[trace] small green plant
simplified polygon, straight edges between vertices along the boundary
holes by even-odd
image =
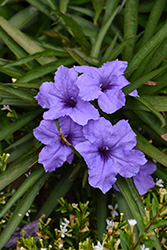
[[[22,236],[18,242],[17,240],[17,249],[24,249],[33,250],[39,249],[44,250],[57,249],[68,250],[72,249],[89,250],[100,250],[104,249],[107,250],[128,249],[132,250],[137,249],[146,249],[154,246],[156,243],[152,238],[153,235],[158,235],[162,246],[166,249],[166,239],[167,229],[166,225],[167,203],[167,190],[164,188],[155,188],[141,199],[145,206],[146,216],[140,219],[143,226],[143,231],[139,236],[136,230],[137,220],[129,218],[126,222],[123,212],[118,215],[117,211],[115,217],[112,216],[114,210],[109,212],[106,222],[106,229],[104,232],[101,240],[98,239],[96,229],[91,228],[90,223],[90,210],[88,201],[84,204],[80,202],[78,203],[69,203],[62,198],[59,201],[60,206],[57,210],[57,214],[60,211],[63,216],[60,220],[60,226],[51,231],[50,224],[51,220],[49,217],[45,223],[41,217],[38,222],[39,227],[36,231],[36,236],[26,238],[24,230],[22,232]]]

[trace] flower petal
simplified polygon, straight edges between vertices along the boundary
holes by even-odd
[[[99,106],[105,113],[109,114],[113,113],[124,106],[125,104],[125,94],[121,91],[123,90],[115,89],[110,89],[104,92],[103,91],[99,97],[98,102]]]
[[[61,167],[63,164],[67,159],[68,157],[68,162],[71,164],[73,157],[73,152],[71,148],[65,145],[64,145],[59,141],[55,144],[49,145],[44,147],[41,151],[39,155],[39,159],[38,162],[44,165],[45,171],[48,172],[54,171],[55,169]]]
[[[58,140],[59,132],[57,128],[56,123],[55,121],[43,120],[41,121],[39,126],[33,130],[34,136],[40,141],[44,144],[47,145],[54,143],[55,143],[56,140]]]

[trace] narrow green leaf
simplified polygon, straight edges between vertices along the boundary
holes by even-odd
[[[60,53],[55,50],[44,50],[46,51],[38,52],[36,53],[22,58],[12,62],[8,63],[7,62],[4,66],[3,64],[3,68],[5,68],[13,66],[19,66],[26,63],[38,58],[45,56],[52,56],[56,55],[54,56],[60,55],[58,54]]]
[[[147,155],[151,157],[151,158],[156,160],[156,161],[160,163],[166,167],[167,167],[167,156],[162,152],[154,146],[147,141],[139,132],[135,130],[135,132],[137,135],[137,148],[143,152]]]
[[[150,95],[154,94],[158,92],[162,89],[167,86],[167,73],[166,71],[163,75],[159,76],[156,78],[154,80],[155,83],[159,83],[154,86],[151,86],[145,85],[140,88],[140,94],[143,95]]]
[[[35,83],[29,82],[31,83],[21,82],[16,82],[14,83],[3,83],[0,85],[6,86],[10,86],[16,89],[19,87],[20,89],[23,88],[22,90],[24,91],[24,88],[29,89],[39,89],[39,88],[41,85],[41,83],[37,83],[33,82]],[[12,99],[12,96],[11,97]]]
[[[0,90],[1,90],[8,93],[21,99],[29,103],[31,103],[35,104],[36,102],[37,101],[33,98],[35,97],[33,96],[29,93],[25,91],[19,90],[21,89],[11,87],[9,86],[5,86],[5,84],[0,84]]]
[[[68,8],[73,10],[77,12],[79,12],[85,15],[89,16],[93,18],[94,16],[94,11],[85,7],[72,6],[68,6]]]
[[[86,49],[86,51],[87,51],[89,47],[89,45],[88,41],[83,32],[81,28],[75,20],[70,16],[68,16],[56,10],[53,10],[52,9],[51,14],[55,14],[59,17],[63,19],[63,20],[66,24],[68,28],[70,28],[73,34],[73,35],[78,43],[84,48],[82,49]]]
[[[0,250],[5,245],[10,238],[11,236],[19,225],[25,215],[25,214],[32,204],[39,191],[43,185],[45,181],[48,177],[50,173],[48,174],[46,174],[37,181],[28,191],[19,204],[16,208],[12,216],[7,224],[5,228],[2,232],[0,236]]]
[[[98,58],[100,50],[101,45],[104,38],[106,34],[106,33],[110,26],[113,20],[117,14],[120,7],[119,5],[114,11],[109,18],[104,24],[101,28],[98,34],[95,42],[92,48],[91,55],[91,57]]]
[[[38,10],[45,14],[47,17],[48,18],[54,21],[58,20],[53,16],[50,15],[50,9],[46,4],[45,5],[43,1],[39,0],[26,0],[27,2],[33,6]]]
[[[24,136],[20,139],[10,145],[9,147],[5,148],[5,151],[7,151],[20,145],[25,142],[26,142],[34,137],[33,136],[33,135],[32,131],[30,132]]]
[[[140,42],[140,48],[148,41],[149,41],[154,34],[158,23],[162,13],[164,9],[164,7],[166,3],[166,1],[162,0],[156,0],[154,3],[154,5],[152,9],[146,26],[144,32],[144,34]]]
[[[128,85],[123,88],[123,91],[126,95],[130,93],[134,90],[138,88],[143,84],[150,80],[154,77],[158,75],[160,73],[164,71],[167,67],[167,65],[165,65],[161,67],[160,68],[149,73],[148,74],[141,77],[134,82]],[[125,72],[125,76],[127,77],[127,75]]]
[[[13,195],[6,205],[5,206],[0,212],[0,217],[2,217],[12,206],[24,193],[26,193],[27,190],[38,181],[39,178],[44,174],[44,170],[43,166],[38,166],[38,168],[33,171],[33,172],[23,183],[17,190]]]
[[[4,6],[9,0],[0,0],[0,6]]]
[[[1,190],[7,186],[20,176],[26,172],[37,162],[38,158],[38,152],[33,152],[31,149],[28,154],[26,156],[24,155],[21,157],[16,161],[12,164],[12,166],[0,175],[0,190]]]
[[[55,185],[55,186],[51,192],[48,198],[38,213],[37,218],[38,218],[43,214],[45,214],[45,218],[47,218],[50,214],[56,207],[58,205],[58,201],[57,200],[65,196],[65,195],[68,191],[72,185],[77,176],[78,176],[79,172],[71,179],[69,179],[69,177],[71,173],[72,170],[70,168],[63,177],[59,182],[59,183]]]
[[[104,55],[102,59],[102,63],[106,62],[108,57],[110,56],[113,50],[113,49],[115,46],[118,36],[119,33],[117,33],[113,39],[111,43],[107,49],[106,50]]]
[[[7,126],[0,130],[0,141],[7,137],[9,135],[13,133],[25,125],[30,121],[36,117],[40,114],[41,114],[43,110],[39,107],[35,109],[26,113],[20,117],[19,118],[19,119],[11,123]]]
[[[134,56],[130,62],[128,67],[127,70],[131,70],[139,66],[140,64],[144,59],[157,45],[158,44],[165,38],[167,37],[167,23],[165,23],[161,29],[143,46]],[[127,73],[128,77],[131,77],[129,76],[133,73]]]
[[[79,50],[74,48],[75,49],[70,49],[86,62],[91,65],[100,66],[100,62],[96,59],[92,58],[88,56],[83,52]]]
[[[157,210],[155,200],[156,199],[152,198],[152,216],[155,217],[157,212]]]
[[[135,112],[140,118],[141,119],[146,123],[160,136],[166,133],[166,128],[162,128],[161,125],[160,121],[156,118],[158,117],[155,117],[152,113],[139,110],[136,110]]]
[[[145,209],[145,208],[142,201],[141,202],[141,198],[138,192],[138,189],[137,191],[135,184],[134,186],[133,178],[127,178],[125,179],[127,183],[127,184],[130,188],[130,190],[134,200],[135,200],[136,203],[140,212],[141,216],[144,217],[146,216]]]
[[[4,43],[9,47],[10,51],[12,51],[17,58],[27,57],[25,56],[29,55],[24,51],[26,50],[23,49],[14,41],[13,40],[0,26],[0,36]],[[29,68],[33,68],[38,66],[38,63],[36,62],[30,62],[30,63],[25,65]]]
[[[43,76],[49,73],[54,72],[55,72],[58,67],[62,65],[67,66],[73,64],[75,62],[74,59],[70,58],[65,58],[67,59],[60,59],[55,62],[49,63],[45,65],[38,67],[26,73],[18,79],[16,83],[24,82],[28,82]]]
[[[140,67],[136,70],[134,72],[130,78],[129,81],[132,82],[136,80],[143,75],[145,75],[143,72],[145,69],[149,61],[152,60],[152,56],[155,52],[157,48],[158,48],[161,43],[160,41],[160,44],[159,44],[147,55],[143,61],[142,63],[141,61]],[[148,71],[149,74],[151,71]]]
[[[55,2],[55,0],[46,0],[46,1],[48,5],[51,9],[58,9],[58,6]]]
[[[154,69],[160,65],[160,63],[162,63],[167,56],[167,38],[165,39],[164,40],[157,49],[154,54],[150,60],[143,73],[144,74],[145,74],[152,71]]]
[[[19,72],[8,69],[6,69],[2,67],[0,67],[0,72],[1,72],[11,77],[15,78],[19,78],[21,75]]]
[[[69,1],[70,0],[60,0],[59,3],[59,7],[60,13],[61,11],[64,15],[66,13]]]
[[[108,20],[111,15],[118,5],[119,4],[119,0],[112,1],[110,0],[106,0],[105,3],[105,12],[103,20],[103,24]]]
[[[100,191],[102,190],[97,190],[97,229],[98,239],[101,240],[104,232],[105,232],[106,226],[107,210],[107,194],[104,194]]]
[[[43,51],[44,49],[31,40],[31,39],[19,30],[16,28],[1,16],[0,17],[0,25],[9,36],[18,44],[25,50],[30,54],[33,54],[37,52]],[[36,60],[42,65],[49,63],[54,61],[54,59],[49,57],[44,57],[46,58],[41,58]]]
[[[73,49],[67,48],[66,49],[67,51],[76,62],[80,65],[88,65],[85,61],[78,56]]]
[[[92,0],[93,7],[95,11],[94,23],[96,24],[101,12],[102,12],[105,1],[106,0]]]
[[[122,231],[120,229],[118,230],[120,234],[120,242],[122,249],[122,250],[126,250],[130,249],[130,244],[129,240],[127,236],[127,234],[126,234]]]
[[[38,15],[38,10],[32,7],[33,6],[28,6],[28,7],[21,10],[11,17],[9,20],[10,23],[17,28],[20,29],[30,22],[34,17]]]
[[[141,33],[136,36],[120,43],[115,49],[114,47],[114,50],[110,52],[110,54],[106,59],[105,61],[111,61],[117,58],[118,56],[122,51],[125,46],[129,43],[134,40],[137,40],[141,35]]]
[[[136,36],[138,27],[138,2],[140,1],[136,0],[127,0],[125,7],[124,16],[124,40],[126,40],[128,39]],[[123,54],[122,56],[123,60],[128,61],[132,58],[134,50],[135,40],[132,41],[124,47]]]
[[[141,216],[138,206],[132,195],[128,185],[127,184],[125,180],[121,176],[117,176],[117,179],[116,184],[120,191],[124,197],[131,212],[134,219],[136,219],[137,223],[137,227],[138,227],[140,233],[143,233],[144,229],[144,224],[142,223]]]
[[[144,97],[139,97],[141,98],[137,98],[138,100],[139,101],[150,110],[153,114],[157,116],[157,119],[158,117],[161,122],[163,128],[164,127],[166,123],[165,118],[161,115],[163,114],[161,114],[148,102],[147,101]]]

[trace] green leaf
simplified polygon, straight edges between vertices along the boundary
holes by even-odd
[[[157,75],[164,71],[167,67],[167,65],[165,65],[161,67],[160,68],[149,73],[148,74],[141,77],[134,82],[126,86],[122,89],[123,91],[126,95],[130,93],[134,90],[138,88],[143,84],[150,80]],[[125,75],[127,78],[126,72]]]
[[[80,65],[88,65],[84,60],[77,55],[73,49],[67,48],[66,49],[67,51],[76,62]]]
[[[0,36],[3,41],[16,56],[17,58],[21,58],[27,56],[27,53],[14,41],[13,40],[0,26]],[[37,66],[39,64],[36,62],[31,62],[25,66],[29,67],[27,68],[32,68]]]
[[[115,60],[122,51],[125,46],[134,40],[139,39],[137,38],[141,36],[141,33],[136,36],[120,43],[117,47],[115,47],[113,51],[110,52],[110,56],[109,54],[108,57],[104,60],[106,61],[104,62],[109,61]]]
[[[31,150],[25,155],[24,155],[21,157],[16,161],[12,164],[12,166],[0,175],[0,190],[1,190],[7,186],[20,176],[26,172],[37,162],[38,158],[38,152],[34,152]]]
[[[89,47],[89,45],[88,41],[83,32],[81,28],[76,21],[74,21],[71,17],[64,14],[56,10],[52,10],[51,13],[52,14],[54,14],[58,16],[59,17],[61,17],[66,24],[68,28],[70,28],[73,34],[73,35],[78,43],[84,48],[82,49],[86,49],[86,51],[87,51]]]
[[[12,216],[7,224],[5,228],[2,232],[0,236],[0,250],[5,245],[10,238],[11,236],[19,225],[25,215],[25,214],[32,204],[39,191],[50,174],[51,173],[47,174],[46,174],[42,177],[31,187],[30,188],[19,204],[16,208]]]
[[[26,73],[18,79],[16,83],[24,82],[28,82],[43,76],[49,73],[54,72],[58,67],[62,65],[66,66],[74,63],[75,61],[71,58],[68,58],[64,59],[60,59],[55,62],[49,63],[45,65],[38,67]]]
[[[153,114],[157,116],[157,117],[161,122],[161,126],[164,127],[166,123],[165,119],[162,115],[161,113],[160,113],[148,102],[147,101],[144,97],[139,97],[141,98],[137,98],[138,100],[139,101],[150,110]]]
[[[161,128],[161,126],[160,122],[153,114],[143,111],[138,110],[137,112],[137,110],[135,111],[138,116],[146,123],[160,136],[166,133],[166,128]]]
[[[151,11],[147,24],[145,28],[144,34],[140,42],[140,48],[148,41],[149,41],[154,34],[159,20],[164,9],[164,7],[166,3],[166,1],[162,0],[156,0],[154,3],[154,5]]]
[[[11,95],[15,96],[27,102],[27,103],[31,103],[35,104],[36,102],[36,100],[35,100],[33,95],[25,91],[19,90],[21,89],[11,87],[9,86],[5,86],[5,84],[0,84],[0,91],[3,91],[10,94]]]
[[[118,6],[111,15],[101,28],[98,34],[95,42],[92,48],[91,55],[91,57],[98,58],[102,42],[106,34],[106,33],[110,26],[113,20],[117,14],[119,9],[120,9],[120,6]]]
[[[70,0],[60,0],[59,3],[59,7],[60,13],[61,11],[64,15],[66,13],[69,1]]]
[[[31,40],[31,39],[19,30],[16,28],[6,20],[2,17],[0,15],[0,25],[7,34],[19,45],[30,54],[33,54],[37,52],[44,51],[44,49]],[[36,60],[42,65],[49,63],[54,61],[54,59],[49,57],[44,57]]]
[[[95,15],[94,22],[96,24],[101,12],[102,12],[105,1],[106,0],[92,0],[93,7],[95,11]]]
[[[145,85],[140,88],[140,95],[150,95],[154,94],[158,92],[162,89],[167,86],[167,73],[166,71],[163,75],[159,76],[156,79],[155,77],[155,81],[154,79],[155,83],[159,83],[154,86],[151,86]]]
[[[7,137],[9,135],[13,133],[25,125],[30,121],[36,117],[40,114],[41,114],[43,110],[41,108],[37,108],[33,110],[26,113],[20,117],[19,118],[19,119],[13,122],[7,126],[0,130],[0,141]]]
[[[104,232],[105,232],[106,226],[107,210],[107,194],[104,194],[100,191],[102,190],[97,190],[97,229],[98,239],[101,240]]]
[[[71,179],[69,179],[70,174],[72,170],[70,168],[63,177],[59,182],[59,183],[55,185],[55,186],[51,192],[48,198],[38,213],[37,218],[38,218],[43,214],[45,214],[45,218],[47,218],[50,214],[56,207],[58,205],[58,201],[57,200],[65,196],[65,195],[68,191],[72,185],[79,173],[79,170],[78,173]]]
[[[23,64],[27,64],[26,63],[38,58],[45,56],[49,57],[52,56],[60,56],[61,52],[54,50],[44,50],[46,51],[38,52],[37,53],[24,57],[22,57],[22,58],[9,63],[5,63],[7,64],[3,65],[3,68],[5,68],[13,66],[19,66]],[[64,55],[64,52],[63,53]]]
[[[161,63],[162,63],[167,56],[167,38],[165,39],[164,40],[157,49],[154,54],[150,60],[143,73],[144,74],[145,74],[152,71],[153,69],[157,68],[160,64]]]
[[[50,9],[43,1],[39,0],[26,0],[27,2],[33,6],[38,10],[45,14],[47,17],[48,18],[54,21],[58,20],[53,16],[50,15]],[[55,3],[54,6],[56,6]]]
[[[162,152],[154,146],[147,141],[139,132],[135,130],[135,132],[137,135],[137,148],[153,159],[154,159],[158,162],[167,167],[167,156]]]
[[[8,69],[6,69],[2,67],[0,67],[0,72],[1,72],[13,78],[19,78],[21,75],[19,72]]]
[[[118,230],[120,234],[120,242],[122,249],[122,250],[126,250],[130,249],[130,244],[127,234],[126,234],[121,230],[120,229]]]
[[[140,64],[144,59],[160,42],[161,41],[165,38],[167,37],[167,24],[166,22],[163,26],[150,40],[137,52],[129,63],[129,65],[127,69],[128,71],[131,70],[132,70],[140,65]],[[127,73],[128,79],[132,73]]]
[[[157,210],[156,203],[154,198],[152,198],[152,216],[155,217],[157,212]]]
[[[31,6],[27,6],[29,7],[25,8],[18,12],[13,16],[9,19],[9,22],[14,26],[19,29],[20,29],[29,23],[34,17],[38,15],[38,13],[39,13],[37,9],[36,9]]]
[[[124,197],[131,212],[134,219],[136,219],[137,223],[137,227],[138,227],[140,233],[143,233],[144,231],[144,225],[141,219],[142,218],[139,210],[138,205],[134,199],[134,197],[133,197],[129,187],[126,182],[121,176],[117,176],[117,179],[116,184],[120,191]],[[133,193],[133,190],[132,191]]]
[[[136,70],[134,72],[130,78],[129,81],[132,82],[136,80],[143,75],[146,75],[144,74],[143,73],[143,72],[147,65],[150,60],[152,60],[152,56],[155,52],[157,48],[158,48],[161,43],[160,41],[160,44],[159,44],[147,55],[143,61],[142,63],[141,61],[140,67]],[[149,70],[148,73],[150,72]]]
[[[125,7],[124,16],[124,40],[126,40],[128,39],[136,36],[138,27],[138,17],[137,19],[138,13],[138,0],[127,0]],[[129,62],[133,55],[135,43],[135,40],[133,40],[125,46],[123,52],[122,59]]]
[[[112,1],[110,0],[106,0],[105,3],[105,12],[103,20],[103,24],[108,20],[111,15],[118,5],[119,4],[119,0]]]
[[[30,132],[24,136],[22,137],[20,137],[22,138],[18,140],[10,145],[9,147],[5,148],[5,151],[7,151],[20,145],[25,142],[26,142],[31,139],[33,138],[33,134],[32,131]]]
[[[44,170],[43,166],[38,166],[38,168],[33,171],[33,172],[23,183],[17,190],[13,195],[6,205],[4,207],[0,212],[0,217],[4,216],[4,215],[21,196],[33,185],[37,182],[40,177],[44,174]]]
[[[118,32],[113,39],[111,43],[107,49],[106,50],[104,55],[102,59],[102,63],[107,62],[107,59],[111,54],[113,50],[113,47],[114,49],[118,36]]]

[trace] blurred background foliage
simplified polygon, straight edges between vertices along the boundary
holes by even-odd
[[[61,197],[67,197],[70,202],[85,202],[90,199],[92,210],[96,210],[97,221],[98,239],[101,239],[105,227],[107,212],[107,203],[112,204],[116,198],[120,211],[124,211],[126,218],[132,217],[139,220],[139,216],[135,213],[136,206],[143,209],[142,205],[137,197],[127,189],[128,181],[118,180],[118,186],[122,185],[122,191],[114,197],[112,190],[105,195],[89,186],[87,182],[87,172],[85,164],[76,156],[71,167],[67,162],[59,169],[51,173],[45,173],[43,167],[38,164],[38,155],[42,146],[33,136],[33,128],[37,127],[42,117],[43,110],[39,107],[34,97],[37,93],[41,84],[46,81],[53,81],[55,70],[61,65],[69,67],[76,65],[88,65],[99,67],[105,62],[117,59],[128,61],[128,67],[124,76],[132,83],[123,89],[127,99],[125,107],[109,116],[114,123],[123,118],[128,119],[137,136],[137,147],[146,154],[148,159],[157,163],[157,169],[153,178],[161,178],[167,183],[167,127],[166,123],[167,99],[167,0],[151,0],[147,1],[137,0],[59,0],[0,0],[0,103],[1,107],[0,114],[0,153],[1,157],[0,168],[0,195],[6,197],[1,205],[0,218],[6,222],[1,222],[0,249],[4,246],[20,223],[25,224],[29,222],[25,216],[30,207],[34,211],[30,217],[32,221],[38,219],[44,213],[46,220],[50,215],[56,221],[60,220],[55,210]],[[140,98],[135,98],[127,95],[135,89],[139,91]],[[162,248],[156,239],[156,249]],[[6,227],[2,231],[2,225],[7,223]],[[137,201],[135,206],[132,199]],[[140,234],[142,229],[138,228]],[[126,195],[123,190],[127,190]]]

